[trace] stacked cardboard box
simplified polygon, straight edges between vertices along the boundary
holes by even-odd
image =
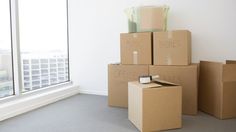
[[[142,64],[151,65],[152,63],[152,33],[150,32],[146,32],[144,33],[121,33],[120,36],[120,51],[121,63],[124,64]]]
[[[126,9],[126,14],[128,18],[128,22],[129,32],[146,32],[161,31],[165,31],[167,27],[167,16],[169,8],[168,6],[144,6],[140,7],[134,7]]]
[[[191,64],[191,33],[187,30],[180,30],[170,31],[160,30],[157,32],[120,33],[120,52],[121,64],[110,64],[108,67],[108,102],[110,106],[127,107],[129,106],[129,116],[131,121],[138,127],[143,127],[139,130],[144,130],[148,129],[148,131],[159,130],[163,130],[181,127],[181,114],[193,115],[197,115],[197,100],[198,78],[198,65],[194,64]],[[128,82],[137,81],[140,75],[159,75],[160,79],[180,85],[181,90],[172,93],[172,90],[166,90],[166,96],[173,95],[172,97],[180,96],[183,98],[172,101],[172,98],[166,98],[164,102],[159,102],[155,105],[148,105],[152,104],[154,97],[159,96],[163,101],[165,97],[160,95],[162,90],[165,91],[165,88],[149,89],[152,90],[157,90],[156,94],[151,99],[143,100],[144,95],[140,101],[140,102],[132,102],[133,93],[128,93]],[[158,118],[159,115],[161,120],[153,120],[149,117],[145,117],[145,112],[137,114],[138,113],[133,108],[133,103],[137,105],[141,110],[145,110],[139,107],[144,107],[148,111],[157,107],[161,108],[163,105],[163,109],[159,109],[158,113],[153,113],[148,116]],[[145,23],[143,27],[148,27],[149,31],[156,31],[155,28],[156,24],[150,23]],[[174,117],[179,117],[172,123],[168,124],[172,119],[167,116],[162,118],[160,115],[170,115],[174,113]],[[145,88],[141,93],[137,93],[137,97],[141,94],[145,94],[150,91]],[[151,126],[146,128],[145,123],[150,124],[150,122],[154,123],[157,128]],[[176,108],[176,112],[166,110],[172,106]],[[150,8],[144,10],[144,12],[148,14],[153,12]],[[165,105],[165,101],[169,101],[171,106],[167,106],[164,110]],[[142,114],[142,119],[135,120]],[[135,124],[135,122],[141,122],[144,124]],[[163,17],[166,15],[156,15],[159,17]],[[167,18],[155,18],[162,20]],[[147,93],[147,97],[152,95]],[[154,13],[159,10],[153,10]],[[136,114],[132,115],[132,111]],[[174,103],[176,101],[180,101],[181,103],[178,102]],[[142,85],[135,85],[138,87]]]
[[[152,75],[159,75],[161,80],[162,79],[175,83],[179,84],[182,86],[183,90],[183,104],[182,102],[183,108],[183,114],[190,115],[196,115],[198,110],[197,104],[198,82],[198,65],[191,64],[191,33],[187,30],[176,30],[174,31],[173,31],[154,32],[153,39],[153,53],[154,65],[149,67],[149,74]]]
[[[161,79],[176,83],[177,84],[181,85],[183,89],[182,92],[183,99],[181,100],[183,101],[182,106],[183,114],[188,115],[196,115],[198,110],[198,106],[197,102],[198,102],[197,96],[198,90],[198,65],[196,64],[191,64],[193,65],[185,66],[149,66],[149,71],[150,75],[159,75]]]
[[[124,107],[128,108],[129,119],[140,131],[150,131],[165,130],[177,128],[181,128],[182,123],[181,118],[181,114],[190,115],[196,115],[198,111],[198,79],[200,75],[199,104],[200,110],[215,116],[221,119],[232,118],[236,117],[236,105],[234,98],[236,95],[236,61],[227,61],[226,64],[211,62],[201,62],[199,71],[199,64],[191,64],[191,32],[187,30],[180,30],[166,31],[166,10],[161,10],[166,8],[161,8],[146,7],[138,9],[138,14],[139,18],[137,22],[129,20],[129,25],[130,33],[120,33],[120,52],[121,64],[110,64],[108,67],[108,102],[110,106]],[[137,83],[138,77],[144,75],[149,75],[153,76],[158,75],[160,80],[165,80],[164,82],[144,84]],[[167,81],[172,83],[166,83]]]
[[[166,25],[167,21],[166,20],[168,8],[167,6],[157,7],[151,6],[140,8],[135,9],[133,8],[128,12],[129,20],[129,31],[134,32],[140,32],[138,33],[120,33],[120,52],[121,64],[110,64],[108,67],[108,102],[109,106],[128,107],[128,81],[134,81],[138,80],[139,76],[145,75],[149,75],[149,65],[153,64],[153,32],[141,32],[144,31],[162,31],[166,30]],[[147,18],[151,21],[146,21]],[[158,17],[152,17],[156,15]]]
[[[191,33],[187,30],[176,30],[174,31],[168,31],[158,32],[154,32],[153,38],[154,44],[153,42],[154,61],[154,65],[189,65],[191,62]]]
[[[145,75],[149,75],[149,65],[152,64],[152,33],[133,33],[131,34],[127,33],[124,33],[120,34],[120,46],[121,64],[110,64],[108,67],[108,104],[111,106],[123,107],[127,108],[128,106],[128,82],[138,80],[139,76]]]
[[[128,106],[128,82],[137,80],[139,76],[144,75],[148,75],[148,65],[129,65],[115,64],[111,64],[109,65],[108,66],[108,103],[110,106],[123,107],[127,108]]]

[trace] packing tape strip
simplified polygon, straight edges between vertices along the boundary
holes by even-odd
[[[168,39],[171,39],[173,36],[173,32],[172,31],[168,31],[167,34]]]
[[[172,61],[170,53],[166,58],[167,59],[166,62],[167,60],[167,65],[172,65]]]
[[[133,64],[138,64],[138,52],[137,51],[133,51]]]
[[[169,53],[166,57],[166,64],[168,65],[172,65],[171,53],[170,55]],[[172,39],[173,35],[173,31],[168,31],[167,33],[167,37],[168,39]],[[168,40],[168,42],[169,42],[169,41]]]

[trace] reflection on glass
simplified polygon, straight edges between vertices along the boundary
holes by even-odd
[[[28,77],[25,79],[23,79],[24,89],[23,87],[23,92],[38,89],[52,85],[68,81],[69,80],[68,63],[68,56],[67,33],[67,0],[19,0],[19,18],[20,36],[22,67],[23,73],[22,78]]]
[[[15,94],[14,93],[13,86],[12,64],[11,49],[11,42],[10,23],[10,19],[9,4],[9,0],[0,0],[0,98]]]

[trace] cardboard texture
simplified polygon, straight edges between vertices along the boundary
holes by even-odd
[[[160,32],[154,32],[153,37],[154,42],[153,47],[153,53],[154,65],[189,65],[191,62],[191,32],[190,32],[187,30],[174,30],[176,31]]]
[[[128,106],[128,82],[138,80],[139,76],[144,75],[148,75],[148,65],[125,65],[115,64],[111,64],[109,65],[108,66],[108,103],[110,106],[125,107],[127,108]]]
[[[152,33],[148,32],[149,33],[121,33],[120,36],[120,50],[121,60],[121,64],[152,64]]]
[[[149,74],[153,76],[154,75],[159,75],[160,79],[175,83],[181,85],[183,89],[182,90],[183,93],[181,94],[183,95],[182,100],[183,101],[182,104],[183,104],[182,109],[182,113],[186,115],[196,115],[198,111],[198,98],[197,100],[198,92],[198,65],[196,64],[191,64],[193,65],[185,66],[155,66],[153,65],[149,66]]]
[[[215,62],[200,61],[200,72],[199,99],[199,107],[201,111],[208,113],[220,119],[235,118],[236,116],[236,104],[235,100],[236,94],[236,64],[231,63],[235,61],[227,61],[227,64],[226,64]]]
[[[128,87],[129,100],[128,115],[129,119],[139,130],[143,132],[158,131],[172,129],[181,128],[182,124],[181,115],[182,107],[182,90],[181,86],[168,84],[168,85],[154,83],[146,84],[140,84],[140,83],[136,81],[137,82],[129,82]]]
[[[169,8],[165,6],[161,7],[149,6],[142,6],[144,7],[139,7],[137,10],[137,20],[138,18],[137,25],[137,32],[142,32],[151,31],[149,32],[158,31],[166,31],[167,25],[167,18],[168,10]]]

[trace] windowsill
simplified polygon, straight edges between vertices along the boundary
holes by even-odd
[[[14,95],[6,97],[0,99],[0,105],[3,104],[8,103],[6,102],[11,102],[17,100],[23,99],[29,97],[35,96],[35,95],[37,96],[41,94],[45,94],[51,92],[55,90],[59,90],[66,87],[73,86],[73,82],[71,81],[67,82],[66,82],[51,86],[35,90],[26,92],[21,94],[22,95]]]
[[[61,84],[58,86],[42,89],[35,91],[25,93],[19,96],[9,97],[6,99],[0,101],[0,121],[13,117],[18,115],[38,108],[55,102],[60,100],[74,95],[79,93],[79,89],[78,86],[73,85],[72,82],[66,82],[68,83]]]

